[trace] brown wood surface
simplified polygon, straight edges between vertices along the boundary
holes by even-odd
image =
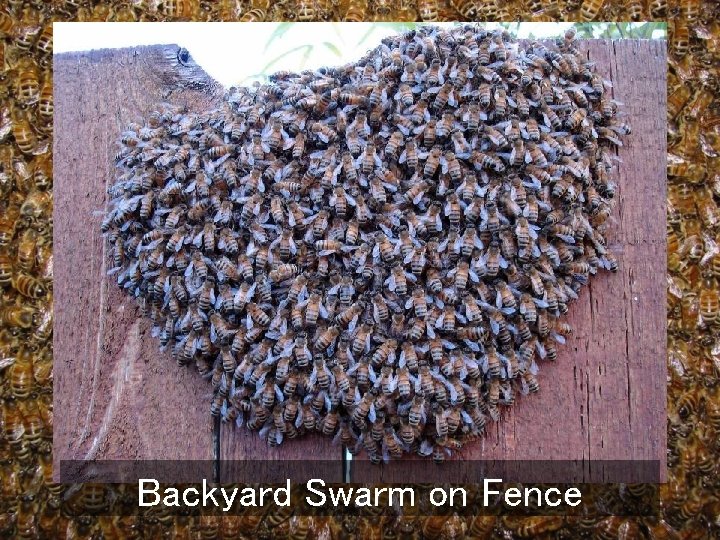
[[[464,465],[436,466],[425,460],[422,465],[415,460],[376,467],[361,459],[354,461],[351,469],[353,481],[416,482],[458,482],[484,476],[482,465],[505,473],[504,480],[528,481],[528,463],[500,464],[505,460],[545,460],[586,462],[575,468],[559,462],[557,470],[539,466],[534,481],[572,480],[564,475],[570,471],[575,481],[602,482],[613,478],[620,468],[615,464],[605,472],[602,461],[658,461],[661,471],[653,477],[646,474],[653,467],[642,468],[628,463],[627,471],[636,473],[635,481],[664,479],[666,475],[666,327],[665,298],[666,236],[666,44],[658,40],[580,41],[601,74],[613,83],[613,97],[624,104],[622,108],[634,132],[618,152],[620,160],[613,173],[618,185],[617,204],[606,236],[619,261],[619,273],[599,272],[570,307],[567,320],[575,330],[565,346],[559,346],[557,362],[540,362],[540,393],[518,399],[514,407],[504,410],[501,422],[491,425],[486,437],[458,451],[451,459],[465,461]],[[474,464],[474,460],[485,460],[490,463]]]
[[[54,454],[56,475],[60,460],[209,460],[213,459],[212,428],[209,412],[211,385],[191,368],[179,368],[169,353],[160,353],[158,340],[150,336],[151,324],[141,317],[135,302],[122,293],[112,277],[107,277],[107,247],[100,233],[101,214],[106,204],[106,190],[114,178],[113,157],[119,135],[131,121],[141,121],[162,102],[187,106],[189,110],[203,111],[222,102],[223,89],[192,61],[178,63],[176,44],[124,49],[60,54],[54,57],[55,136],[54,163],[55,330],[54,334],[55,404]],[[224,428],[221,459],[324,459],[336,465],[324,478],[338,481],[341,467],[341,450],[318,436],[284,445],[282,454],[270,451],[257,435]]]
[[[191,459],[212,458],[211,431],[208,412],[209,387],[190,369],[180,369],[149,334],[150,325],[141,319],[133,301],[126,299],[111,279],[105,279],[106,257],[99,229],[107,185],[114,175],[111,166],[115,140],[128,122],[141,119],[160,101],[186,104],[197,111],[219,101],[222,91],[196,66],[177,66],[175,45],[55,55],[55,307],[55,459]],[[589,41],[584,45],[601,73],[612,80],[614,97],[620,101],[634,132],[619,153],[617,206],[607,235],[621,265],[618,274],[599,273],[571,307],[568,320],[575,330],[567,345],[560,347],[557,362],[541,364],[540,393],[517,401],[513,408],[504,412],[502,421],[490,427],[487,437],[456,453],[451,459],[466,461],[467,469],[393,462],[388,467],[375,467],[360,459],[352,462],[353,481],[459,481],[475,478],[473,460],[580,460],[588,463],[578,480],[601,481],[606,478],[598,462],[612,460],[658,460],[665,475],[665,232],[665,85],[666,53],[663,41]],[[308,469],[307,459],[322,460],[317,476],[329,481],[340,481],[341,451],[319,436],[285,443],[281,449],[269,449],[256,435],[224,428],[221,432],[222,459],[274,460],[267,466],[297,479],[294,468]],[[231,463],[223,472],[246,478],[254,464]]]

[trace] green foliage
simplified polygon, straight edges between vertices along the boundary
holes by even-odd
[[[266,52],[274,42],[278,39],[282,38],[292,27],[293,23],[285,22],[281,22],[283,23],[278,23],[275,29],[270,36],[267,41],[265,45],[264,52]]]
[[[274,66],[288,57],[298,58],[294,69],[301,70],[308,67],[308,63],[317,49],[327,49],[341,62],[343,51],[353,50],[373,46],[379,41],[376,37],[394,33],[401,33],[417,28],[421,23],[393,22],[378,22],[370,24],[357,42],[348,43],[341,23],[328,23],[333,29],[332,40],[326,40],[319,44],[304,42],[303,32],[307,31],[303,24],[284,22],[277,24],[264,45],[263,54],[267,54],[272,46],[283,41],[288,42],[288,47],[268,61],[259,73],[249,76],[239,84],[245,84],[251,80],[262,80],[275,70]],[[576,27],[578,38],[607,39],[666,39],[666,24],[659,22],[636,23],[632,22],[566,23],[550,23],[544,24],[517,22],[491,23],[486,26],[493,28],[502,27],[517,38],[546,39],[560,36],[571,26]]]
[[[381,29],[389,29],[397,33],[401,33],[412,30],[417,27],[420,23],[390,22],[378,22],[372,24],[366,33],[361,38],[357,45],[362,45],[376,32]]]

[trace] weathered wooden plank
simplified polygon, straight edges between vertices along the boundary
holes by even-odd
[[[665,479],[666,332],[665,299],[666,236],[665,231],[666,167],[665,111],[666,107],[666,50],[664,41],[629,40],[615,41],[592,40],[580,42],[600,72],[612,80],[614,98],[624,103],[623,110],[634,131],[627,144],[618,151],[620,160],[613,175],[618,182],[617,205],[607,235],[621,265],[618,274],[599,273],[571,307],[567,320],[575,330],[565,346],[558,347],[558,361],[541,363],[540,392],[529,397],[519,396],[514,407],[504,412],[502,422],[491,426],[485,438],[458,451],[449,460],[463,462],[436,467],[426,461],[409,460],[380,467],[371,465],[361,457],[352,463],[352,481],[415,482],[455,482],[477,480],[490,470],[507,480],[530,481],[527,460],[581,461],[578,466],[538,467],[535,481],[566,479],[600,482],[615,478],[621,469],[611,461],[656,460],[661,468],[626,467],[638,474],[634,481]]]
[[[55,185],[54,245],[55,249],[55,331],[54,335],[55,403],[54,457],[57,473],[60,460],[212,460],[212,426],[209,413],[210,385],[189,368],[179,369],[168,353],[160,353],[158,341],[150,336],[150,323],[142,318],[134,302],[120,291],[112,278],[107,278],[107,248],[100,234],[101,213],[106,205],[106,189],[114,177],[113,160],[116,139],[129,122],[142,120],[162,102],[187,106],[190,111],[203,111],[221,102],[223,89],[191,60],[179,62],[175,45],[61,54],[54,57],[55,125],[54,153]],[[223,433],[223,459],[259,459],[274,456],[258,437],[239,430]],[[283,447],[282,459],[306,459],[310,456],[336,460],[338,475],[341,469],[339,449],[327,450],[329,441],[310,439]]]

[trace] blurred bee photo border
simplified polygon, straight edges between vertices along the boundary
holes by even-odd
[[[518,481],[538,457],[569,463],[588,460],[608,467],[571,467],[535,481],[626,481],[633,464],[649,464],[634,481],[659,481],[665,477],[665,284],[655,269],[665,261],[666,52],[661,42],[650,40],[582,40],[557,27],[557,41],[514,40],[509,32],[462,25],[387,29],[385,37],[363,29],[367,41],[341,44],[352,52],[342,68],[340,46],[322,38],[345,31],[342,25],[311,26],[285,25],[255,30],[307,63],[307,70],[296,76],[259,44],[248,41],[266,73],[248,74],[245,83],[226,89],[197,63],[190,40],[197,23],[176,28],[178,45],[153,45],[55,54],[55,405],[61,413],[54,435],[54,464],[117,460],[276,461],[285,473],[323,461],[327,482],[347,476],[348,449],[361,452],[352,459],[353,480],[402,479],[408,466],[428,477],[435,473],[402,456],[407,452],[444,464],[460,482],[477,461],[518,460]],[[311,60],[318,49],[338,57],[323,70]],[[82,42],[82,24],[71,29]]]

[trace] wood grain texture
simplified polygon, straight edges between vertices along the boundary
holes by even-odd
[[[221,103],[224,90],[191,60],[178,62],[178,45],[161,45],[149,47],[60,54],[54,56],[55,136],[54,142],[55,190],[54,238],[55,256],[54,407],[55,411],[54,454],[56,475],[61,460],[212,460],[212,426],[209,413],[210,385],[191,368],[179,368],[169,353],[160,353],[158,340],[150,336],[151,324],[140,316],[136,303],[119,290],[113,277],[107,277],[107,248],[99,231],[106,202],[106,190],[114,178],[113,156],[119,135],[131,121],[141,121],[162,102],[186,106],[190,111],[204,111]],[[277,456],[255,434],[224,429],[222,459],[272,459]],[[282,459],[333,459],[341,472],[341,451],[325,439],[311,438],[283,447]]]
[[[607,234],[609,244],[618,257],[619,273],[599,272],[570,307],[567,320],[575,330],[565,346],[559,346],[557,362],[540,362],[540,393],[517,399],[514,407],[504,410],[501,422],[491,425],[486,437],[462,449],[449,459],[463,461],[466,465],[436,466],[425,461],[423,466],[415,460],[376,468],[361,458],[352,465],[353,481],[414,482],[463,482],[483,477],[485,468],[501,473],[506,480],[529,481],[527,463],[502,463],[508,460],[536,460],[577,461],[576,466],[539,467],[533,481],[567,480],[593,482],[611,481],[622,468],[610,461],[657,460],[660,468],[627,466],[628,471],[639,475],[634,481],[666,479],[666,324],[665,301],[666,238],[666,46],[664,41],[632,40],[590,40],[578,42],[602,75],[613,82],[613,97],[624,104],[622,109],[634,131],[617,155],[620,159],[612,173],[618,184],[617,203]]]

